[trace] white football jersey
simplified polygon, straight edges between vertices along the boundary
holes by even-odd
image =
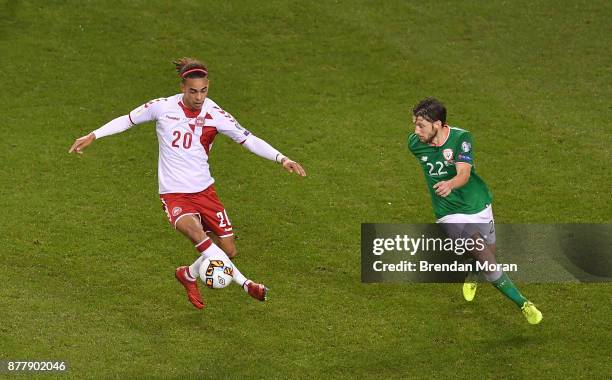
[[[194,193],[202,191],[214,183],[209,169],[208,156],[216,134],[221,133],[228,136],[237,143],[243,143],[250,134],[228,113],[224,111],[211,99],[207,98],[199,111],[189,110],[182,102],[182,93],[170,97],[155,99],[135,109],[128,114],[131,123],[139,124],[155,120],[159,147],[158,171],[159,187],[159,194],[172,193]]]

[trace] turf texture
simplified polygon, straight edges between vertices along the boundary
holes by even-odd
[[[362,1],[289,2],[41,1],[1,0],[0,5],[0,108],[2,112],[0,147],[0,360],[65,359],[71,369],[57,378],[512,378],[606,378],[609,374],[611,284],[522,284],[520,289],[542,309],[545,319],[540,326],[529,326],[515,306],[489,286],[482,286],[474,303],[464,303],[457,285],[360,284],[359,235],[361,222],[426,223],[434,220],[420,169],[405,148],[412,104],[433,94],[447,103],[450,123],[473,132],[478,170],[493,192],[497,223],[610,223],[612,219],[610,153],[611,66],[609,56],[611,6],[605,1],[376,2]],[[196,258],[192,246],[168,225],[157,195],[157,143],[152,123],[95,142],[81,157],[66,153],[74,139],[151,99],[179,92],[171,60],[192,55],[208,62],[211,75],[210,97],[231,113],[248,129],[303,165],[310,175],[302,180],[249,153],[223,136],[216,138],[210,161],[217,188],[236,230],[241,272],[271,288],[269,301],[261,304],[247,297],[238,287],[203,292],[209,306],[202,312],[193,309],[173,277],[174,268]]]

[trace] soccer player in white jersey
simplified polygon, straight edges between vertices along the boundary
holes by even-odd
[[[97,139],[124,131],[137,124],[155,121],[159,147],[158,174],[160,198],[170,223],[179,231],[192,241],[200,255],[192,265],[178,267],[175,272],[175,277],[186,289],[189,301],[199,310],[205,306],[197,285],[200,264],[207,258],[220,256],[232,258],[237,254],[233,234],[233,228],[227,213],[216,193],[209,169],[208,158],[215,136],[220,132],[257,155],[280,164],[287,171],[302,176],[307,175],[301,165],[285,156],[277,150],[245,129],[229,114],[208,97],[209,83],[207,66],[195,59],[183,58],[174,62],[181,81],[181,93],[165,98],[154,99],[130,112],[111,121],[100,128],[76,140],[69,151],[79,153]],[[247,279],[234,265],[234,281],[254,298],[263,302],[266,298],[267,287]]]

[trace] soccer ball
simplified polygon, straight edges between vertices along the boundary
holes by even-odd
[[[217,289],[223,288],[227,286],[232,282],[233,276],[233,266],[230,260],[220,257],[218,258],[206,258],[202,263],[199,270],[201,279],[207,287]]]

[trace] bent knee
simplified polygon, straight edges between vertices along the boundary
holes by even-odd
[[[215,241],[220,248],[221,248],[230,259],[236,257],[237,253],[235,242],[233,238],[233,236],[229,237],[223,238],[216,238],[215,236]]]
[[[232,242],[228,242],[220,241],[219,243],[220,247],[230,259],[231,259],[237,256],[237,252],[236,245]]]
[[[235,247],[236,246],[229,248],[226,251],[226,255],[231,259],[232,259],[237,256],[237,251]]]

